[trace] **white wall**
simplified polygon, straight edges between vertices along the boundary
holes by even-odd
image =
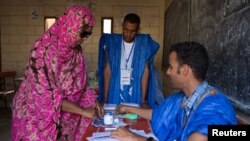
[[[65,8],[69,5],[68,0],[1,0],[0,2],[1,32],[2,70],[15,70],[18,72],[18,76],[22,75],[27,62],[29,53],[33,43],[44,31],[44,17],[49,16],[59,16],[64,13]],[[141,25],[142,29],[141,32],[151,34],[154,39],[159,43],[161,47],[158,52],[155,59],[155,63],[157,67],[161,68],[162,58],[163,32],[163,28],[165,5],[165,0],[95,0],[91,0],[92,6],[97,21],[93,31],[93,35],[83,44],[87,59],[89,71],[94,71],[97,69],[98,47],[98,43],[101,33],[101,17],[114,17],[114,32],[121,33],[121,24],[124,16],[129,12],[136,12],[141,18]],[[32,8],[38,8],[38,15],[37,19],[32,19],[31,14]]]

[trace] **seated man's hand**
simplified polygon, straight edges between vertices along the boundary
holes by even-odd
[[[143,137],[135,134],[126,129],[127,128],[121,127],[123,128],[119,128],[111,133],[111,137],[119,139],[121,141],[144,141],[147,139]]]
[[[148,104],[146,103],[142,103],[141,106],[143,108],[148,108],[146,109],[150,108]]]
[[[116,110],[116,113],[129,113],[129,110],[130,106],[120,105],[119,105]]]

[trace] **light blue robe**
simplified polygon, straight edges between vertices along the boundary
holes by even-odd
[[[154,81],[155,81],[154,77],[153,60],[155,55],[159,48],[159,44],[152,39],[149,34],[137,34],[136,37],[133,57],[131,69],[133,67],[131,84],[132,90],[132,95],[133,96],[129,95],[129,90],[128,86],[124,86],[124,93],[123,95],[126,101],[125,102],[141,104],[142,95],[141,88],[141,82],[146,62],[149,62],[149,66],[150,74],[148,86],[148,93],[147,100],[150,107],[156,107],[155,100],[155,92],[154,94],[155,88]],[[99,100],[102,100],[104,97],[104,78],[103,73],[105,62],[105,53],[107,56],[107,58],[110,65],[111,74],[110,81],[108,97],[108,103],[118,104],[121,103],[120,94],[120,66],[121,60],[122,38],[122,34],[104,34],[100,39],[99,45],[98,66],[98,70],[99,92]]]
[[[185,126],[182,128],[182,123],[184,118],[185,112],[184,108],[181,107],[182,100],[185,94],[181,91],[175,93],[170,96],[158,107],[153,109],[152,119],[151,121],[152,129],[157,138],[161,141],[171,141],[175,140],[182,141],[186,141],[190,135],[194,132],[198,132],[207,135],[208,133],[208,125],[233,125],[237,124],[236,115],[233,107],[229,100],[223,95],[221,91],[213,87],[212,87],[216,92],[216,94],[211,94],[209,93],[191,114],[188,119]]]

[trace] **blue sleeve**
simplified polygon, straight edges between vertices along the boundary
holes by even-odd
[[[98,57],[98,81],[99,89],[98,100],[101,101],[103,100],[104,96],[104,78],[103,73],[105,65],[105,52],[104,48],[105,44],[105,40],[106,34],[103,34],[100,39],[99,42]]]
[[[189,137],[193,132],[198,132],[205,135],[208,135],[208,126],[211,125],[236,125],[237,123],[236,115],[233,107],[229,100],[223,95],[223,94],[219,93],[215,95],[208,95],[201,103],[197,108],[193,115],[190,117],[190,121],[187,125],[187,127],[184,132],[183,136],[187,136],[185,138]]]
[[[150,35],[146,35],[147,40],[146,45],[147,43],[147,59],[149,63],[150,77],[149,75],[150,80],[148,86],[148,95],[147,99],[149,106],[153,108],[157,106],[158,106],[156,102],[156,95],[155,93],[156,87],[155,83],[156,84],[155,72],[153,64],[154,62],[154,58],[159,48],[159,44],[152,39]]]
[[[180,124],[178,120],[177,120],[181,114],[183,110],[179,108],[182,100],[183,95],[179,92],[177,93],[173,94],[169,97],[160,105],[156,108],[153,109],[151,124],[152,129],[154,133],[159,140],[162,140],[174,138],[179,135],[181,130],[179,130],[179,124]]]

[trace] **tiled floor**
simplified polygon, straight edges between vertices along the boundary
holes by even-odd
[[[7,108],[0,108],[0,140],[3,141],[11,141],[10,137],[11,121],[11,110]]]

